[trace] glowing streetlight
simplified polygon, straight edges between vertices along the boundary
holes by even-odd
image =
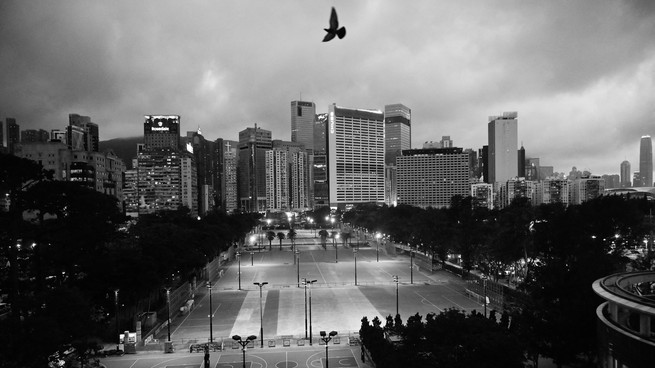
[[[379,246],[381,235],[380,233],[376,233],[376,262],[379,262]]]
[[[303,279],[303,284],[305,285],[309,284],[310,288],[309,299],[309,342],[311,347],[313,338],[312,333],[312,323],[311,310],[312,302],[311,304],[312,298],[312,284],[318,281],[316,280],[311,280]],[[306,316],[305,324],[307,325],[307,318]],[[307,337],[307,332],[306,334],[306,339]]]

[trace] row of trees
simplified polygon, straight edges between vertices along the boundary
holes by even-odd
[[[165,299],[163,289],[194,278],[209,261],[239,240],[258,223],[258,216],[249,214],[226,215],[217,211],[199,220],[192,218],[186,210],[139,217],[138,223],[124,217],[115,198],[95,191],[80,183],[53,181],[50,174],[35,162],[9,155],[0,155],[0,191],[8,200],[8,211],[0,211],[0,290],[11,307],[11,313],[0,322],[0,367],[44,367],[49,354],[72,342],[82,352],[99,340],[115,341],[114,290],[119,290],[119,299],[123,318],[120,322],[120,328],[133,330],[134,319],[139,313],[155,309]]]
[[[394,241],[406,243],[417,249],[431,254],[438,260],[445,261],[449,253],[461,254],[463,269],[470,270],[475,266],[491,277],[496,277],[501,269],[521,269],[516,285],[524,296],[516,307],[532,330],[534,339],[530,340],[529,350],[551,358],[559,365],[577,362],[593,362],[595,358],[596,326],[595,308],[602,302],[590,288],[594,280],[625,269],[630,260],[624,256],[627,250],[642,246],[645,240],[651,241],[651,214],[653,203],[644,199],[628,199],[616,196],[604,196],[582,204],[566,207],[560,204],[533,206],[526,200],[517,200],[502,210],[489,210],[472,206],[472,198],[454,197],[449,209],[423,209],[406,206],[389,207],[361,206],[343,214],[345,222],[390,235]],[[634,268],[648,269],[652,267],[653,251],[629,265]]]

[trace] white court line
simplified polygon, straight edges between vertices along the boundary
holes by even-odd
[[[454,304],[458,307],[463,310],[465,310],[468,308],[465,308],[462,306],[453,301],[447,297],[445,296],[442,297]]]
[[[324,284],[327,284],[327,282],[323,274],[320,269],[319,265],[316,261],[312,253],[310,253],[318,271],[321,276],[322,279]]]
[[[414,293],[416,294],[420,297],[425,301],[436,308],[438,311],[442,312],[443,310],[431,302],[426,298],[417,292]]]

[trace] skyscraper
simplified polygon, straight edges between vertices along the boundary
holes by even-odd
[[[385,160],[385,164],[390,165],[395,164],[395,158],[401,155],[401,150],[411,149],[411,109],[401,104],[385,105],[384,122]]]
[[[653,185],[653,162],[652,141],[650,135],[641,136],[640,147],[639,170],[641,178],[641,186],[649,187]]]
[[[156,148],[171,148],[177,151],[180,147],[180,115],[145,115],[144,132],[144,141],[147,149]]]
[[[631,167],[630,163],[626,160],[624,160],[620,165],[620,186],[623,188],[630,187],[631,185]]]
[[[254,128],[247,128],[239,133],[238,154],[239,165],[238,166],[240,207],[246,211],[255,212],[266,209],[266,167],[265,163],[266,157],[265,151],[272,149],[272,136],[270,131],[258,128],[256,124]]]
[[[97,124],[91,122],[90,117],[76,114],[69,114],[69,125],[66,132],[67,136],[67,143],[70,148],[74,150],[82,150],[90,152],[99,152],[99,128]]]
[[[518,149],[517,145],[518,137],[518,133],[517,112],[504,112],[502,116],[490,116],[488,126],[489,162],[489,183],[504,182],[518,175]]]
[[[316,112],[315,104],[313,102],[297,101],[291,101],[291,141],[294,142],[303,144],[306,150],[310,151],[310,154],[314,149],[314,123]]]
[[[3,148],[3,152],[13,154],[15,151],[15,147],[20,141],[20,127],[13,118],[6,118],[4,123],[1,128],[0,135],[1,140],[0,144]]]
[[[525,178],[526,175],[525,170],[526,159],[525,156],[525,150],[523,146],[524,145],[522,145],[518,152],[518,172],[517,176]]]
[[[371,110],[344,108],[332,103],[329,107],[328,120],[328,146],[329,200],[331,207],[347,208],[357,203],[382,203],[384,199],[384,114],[378,110]]]
[[[314,152],[313,159],[310,164],[312,168],[311,180],[313,188],[312,187],[313,202],[309,205],[314,207],[329,206],[329,186],[328,177],[327,144],[327,113],[316,114],[314,125]]]

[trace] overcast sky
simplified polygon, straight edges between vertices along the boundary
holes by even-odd
[[[182,133],[200,128],[206,139],[237,139],[239,131],[254,124],[272,131],[274,139],[290,140],[290,101],[299,99],[316,102],[317,112],[327,112],[328,105],[383,110],[385,104],[402,103],[412,109],[412,147],[421,147],[424,142],[450,135],[456,146],[477,149],[486,144],[488,116],[517,110],[519,118],[519,147],[523,142],[527,157],[541,157],[541,162],[567,174],[573,166],[597,174],[618,173],[620,163],[627,158],[637,172],[640,136],[655,135],[655,1],[556,1],[494,0],[466,1],[319,1],[297,0],[255,1],[17,1],[1,0],[0,5],[0,117],[15,117],[22,128],[63,129],[71,112],[90,116],[100,127],[101,140],[143,135],[143,114],[180,114]],[[322,43],[332,5],[337,9],[341,25],[347,27],[347,37]]]

